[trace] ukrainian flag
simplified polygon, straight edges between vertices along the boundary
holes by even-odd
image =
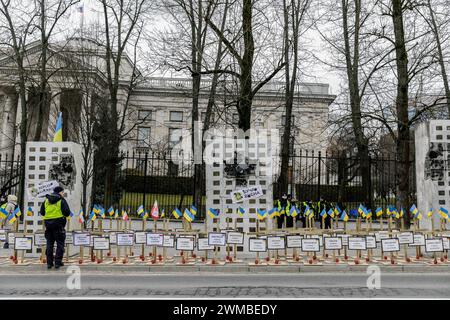
[[[160,218],[164,218],[165,216],[165,212],[163,208],[162,211]]]
[[[2,219],[6,219],[8,217],[8,213],[4,208],[0,208],[0,216]]]
[[[269,218],[271,218],[272,219],[278,215],[278,208],[275,207],[271,209],[268,214],[269,214]],[[292,212],[292,209],[291,210]]]
[[[290,214],[292,217],[296,217],[298,214],[298,212],[296,206],[293,205],[290,210]]]
[[[59,112],[54,135],[53,142],[62,142],[62,112]]]
[[[100,215],[103,219],[106,218],[105,210],[102,208],[101,207],[100,214]]]
[[[416,213],[414,216],[416,219],[421,220],[422,220],[422,215],[418,209]]]
[[[114,218],[115,219],[119,217],[119,213],[117,208],[115,211]]]
[[[344,220],[342,221],[347,222],[349,218],[346,212],[344,211],[346,210],[344,210],[341,216],[341,220]]]
[[[447,219],[449,218],[448,214],[448,210],[442,207],[439,210],[439,214],[440,214],[442,218]]]
[[[90,221],[94,221],[97,217],[94,211],[91,211],[91,213],[88,218],[88,222]]]
[[[257,215],[258,219],[262,221],[263,220],[264,220],[267,214],[267,211],[266,210],[262,210],[258,209],[257,211]]]
[[[145,210],[144,211],[144,206],[142,205],[140,206],[139,206],[137,210],[137,214],[140,216],[142,216]]]
[[[18,207],[14,210],[14,214],[16,217],[20,217],[22,214],[19,207]]]
[[[186,208],[184,212],[183,217],[189,222],[191,222],[195,220],[195,215],[192,214],[191,211]]]
[[[413,204],[410,209],[410,212],[414,215],[416,215],[418,211],[417,206],[416,208],[415,204]]]
[[[176,208],[172,211],[172,215],[177,219],[181,217],[182,215],[182,214],[178,208]]]
[[[376,213],[376,217],[378,217],[382,216],[383,212],[382,208],[380,207],[378,207],[375,212]]]
[[[93,211],[96,215],[97,214],[101,211],[99,206],[95,204],[93,207]]]
[[[219,216],[219,212],[216,210],[212,208],[209,208],[207,214],[208,212],[208,215],[212,218],[217,218]]]
[[[13,224],[17,219],[16,220],[16,215],[13,213],[12,213],[7,217],[7,222],[8,220],[9,224]]]
[[[238,213],[242,218],[245,213],[246,212],[244,208],[240,207],[238,209]]]
[[[111,216],[113,216],[115,212],[113,207],[111,206],[108,210],[108,214]]]
[[[322,218],[326,218],[327,216],[327,214],[325,208],[324,208],[320,214],[320,215]]]
[[[28,207],[27,209],[27,213],[26,211],[27,216],[33,216],[33,211],[31,207]]]
[[[433,210],[431,207],[428,213],[427,212],[427,217],[430,218],[431,218],[433,214]]]
[[[371,209],[368,209],[367,212],[368,212],[366,216],[366,220],[371,218],[372,216],[372,214]]]
[[[285,209],[286,208],[282,207],[280,213],[279,211],[279,216],[286,214],[285,213]]]
[[[341,214],[342,210],[340,209],[338,205],[337,204],[334,210],[335,216],[337,217]]]
[[[333,210],[330,208],[327,214],[332,218],[334,218],[334,214],[335,215]]]
[[[144,220],[147,219],[149,215],[148,216],[148,211],[146,211],[148,210],[144,211],[144,213],[139,216]]]

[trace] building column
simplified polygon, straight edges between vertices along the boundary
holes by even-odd
[[[16,121],[18,105],[18,94],[14,91],[6,91],[5,94],[5,101],[3,119],[1,126],[2,128],[2,132],[0,140],[0,152],[3,154],[7,154],[10,158],[14,153],[14,147],[17,141],[17,132]]]

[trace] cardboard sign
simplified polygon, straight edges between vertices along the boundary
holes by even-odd
[[[412,232],[403,232],[398,234],[397,235],[398,240],[399,238],[399,243],[402,244],[410,244],[414,243],[414,239],[413,234]]]
[[[110,244],[116,244],[117,242],[117,233],[115,232],[109,232]]]
[[[382,251],[385,252],[396,252],[400,251],[400,244],[398,238],[391,238],[387,239],[381,239]]]
[[[248,188],[247,188],[231,192],[232,203],[237,203],[245,201],[243,200],[255,199],[260,197],[263,196],[263,192],[261,186],[256,186]]]
[[[67,232],[66,235],[65,243],[66,245],[70,245],[73,244],[73,232]]]
[[[302,240],[302,251],[305,252],[319,252],[320,250],[320,246],[319,239],[309,238],[305,238],[303,239]]]
[[[37,246],[42,246],[46,245],[46,241],[45,234],[43,233],[35,233],[34,236],[34,245]],[[67,237],[66,235],[66,239],[67,241]]]
[[[369,249],[376,249],[377,247],[376,237],[374,236],[366,236],[366,248]]]
[[[249,238],[249,251],[252,252],[266,252],[267,250],[267,243],[266,239],[256,238]]]
[[[348,249],[351,250],[365,250],[367,249],[366,245],[366,239],[363,237],[349,237],[348,240]]]
[[[240,232],[236,232],[232,231],[227,233],[227,243],[230,244],[240,244],[240,245],[244,244],[244,234]]]
[[[173,235],[163,235],[163,247],[172,248],[175,246],[175,236]]]
[[[161,246],[163,245],[164,235],[159,233],[147,233],[146,236],[146,244],[149,246]]]
[[[176,250],[194,251],[194,238],[192,237],[178,237],[176,240]]]
[[[413,236],[413,240],[414,240],[412,244],[409,245],[411,246],[424,246],[425,244],[425,236],[422,234],[414,234]]]
[[[342,248],[342,238],[340,237],[325,237],[324,240],[324,246],[326,250],[341,250]]]
[[[32,237],[15,237],[14,248],[16,250],[31,250],[32,248],[32,244],[33,240]]]
[[[134,242],[134,234],[132,233],[118,233],[116,234],[117,240],[117,245],[120,246],[133,246]]]
[[[285,242],[285,238],[280,236],[268,236],[267,239],[267,248],[270,250],[280,250],[285,249],[286,245]]]
[[[143,231],[141,232],[135,232],[135,243],[138,244],[146,244],[147,234],[147,233]]]
[[[53,189],[58,186],[60,184],[56,181],[45,181],[47,182],[42,182],[38,183],[34,186],[28,189],[28,192],[30,196],[30,198],[34,199],[35,198],[45,198],[46,195],[53,193]]]
[[[12,249],[14,249],[15,238],[15,234],[12,232],[8,232],[7,235],[9,246]]]
[[[105,237],[93,237],[93,246],[94,250],[108,250],[110,249],[110,245],[109,238]]]
[[[208,233],[208,241],[209,245],[214,246],[225,246],[226,244],[226,233],[225,233],[212,232]]]
[[[76,246],[90,246],[90,234],[88,233],[81,233],[75,232],[73,235],[73,244]]]
[[[209,245],[209,239],[207,238],[198,238],[198,244],[197,249],[201,251],[214,250],[215,247],[213,245]]]
[[[376,240],[377,242],[381,242],[381,240],[385,239],[389,239],[389,232],[387,231],[380,231],[375,233]]]
[[[286,237],[287,243],[287,248],[301,248],[301,243],[302,237],[299,235],[289,235]]]
[[[438,238],[440,239],[426,239],[425,242],[425,251],[428,252],[443,252],[444,248],[443,247],[443,243],[442,238]]]
[[[448,237],[444,237],[442,238],[443,242],[443,249],[445,250],[449,250],[450,244],[450,239]]]
[[[7,235],[6,230],[0,230],[0,241],[6,241],[7,237]]]

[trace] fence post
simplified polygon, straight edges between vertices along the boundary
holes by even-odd
[[[146,191],[147,177],[148,159],[148,152],[145,153],[144,164],[144,175],[143,198],[143,204],[142,204],[145,209],[146,205]]]
[[[319,151],[318,154],[318,186],[317,193],[318,193],[316,201],[319,201],[321,197],[321,180],[320,182],[321,174],[321,151]]]

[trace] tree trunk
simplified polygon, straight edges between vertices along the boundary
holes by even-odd
[[[430,14],[431,24],[435,38],[436,42],[439,62],[444,86],[447,108],[447,119],[450,119],[450,89],[448,81],[447,72],[446,73],[445,63],[443,55],[441,41],[438,27],[435,18],[433,8],[432,10],[431,0],[428,0],[428,6]]]
[[[237,106],[239,117],[238,127],[245,132],[250,129],[252,100],[253,99],[252,92],[252,71],[254,52],[254,42],[252,24],[252,14],[253,0],[243,0],[242,25],[243,29],[244,51],[240,65],[241,72],[240,77],[240,93]]]
[[[364,195],[365,206],[372,207],[372,196],[370,190],[371,178],[370,180],[369,154],[367,138],[365,136],[361,120],[361,100],[359,86],[359,48],[361,0],[354,0],[355,6],[355,25],[353,33],[354,37],[354,41],[353,56],[350,47],[350,32],[348,24],[348,10],[349,5],[347,0],[342,0],[343,38],[344,36],[346,67],[348,84],[350,95],[350,101],[352,125],[358,151],[359,165],[360,172],[362,179],[362,184]]]
[[[396,104],[398,137],[396,146],[397,150],[398,163],[397,176],[397,206],[404,209],[404,217],[405,227],[409,228],[410,223],[409,202],[409,196],[410,142],[410,133],[408,121],[408,84],[409,80],[408,73],[408,61],[404,33],[402,5],[402,0],[392,0],[393,11],[392,16],[394,29],[397,72],[397,79],[398,77]]]

